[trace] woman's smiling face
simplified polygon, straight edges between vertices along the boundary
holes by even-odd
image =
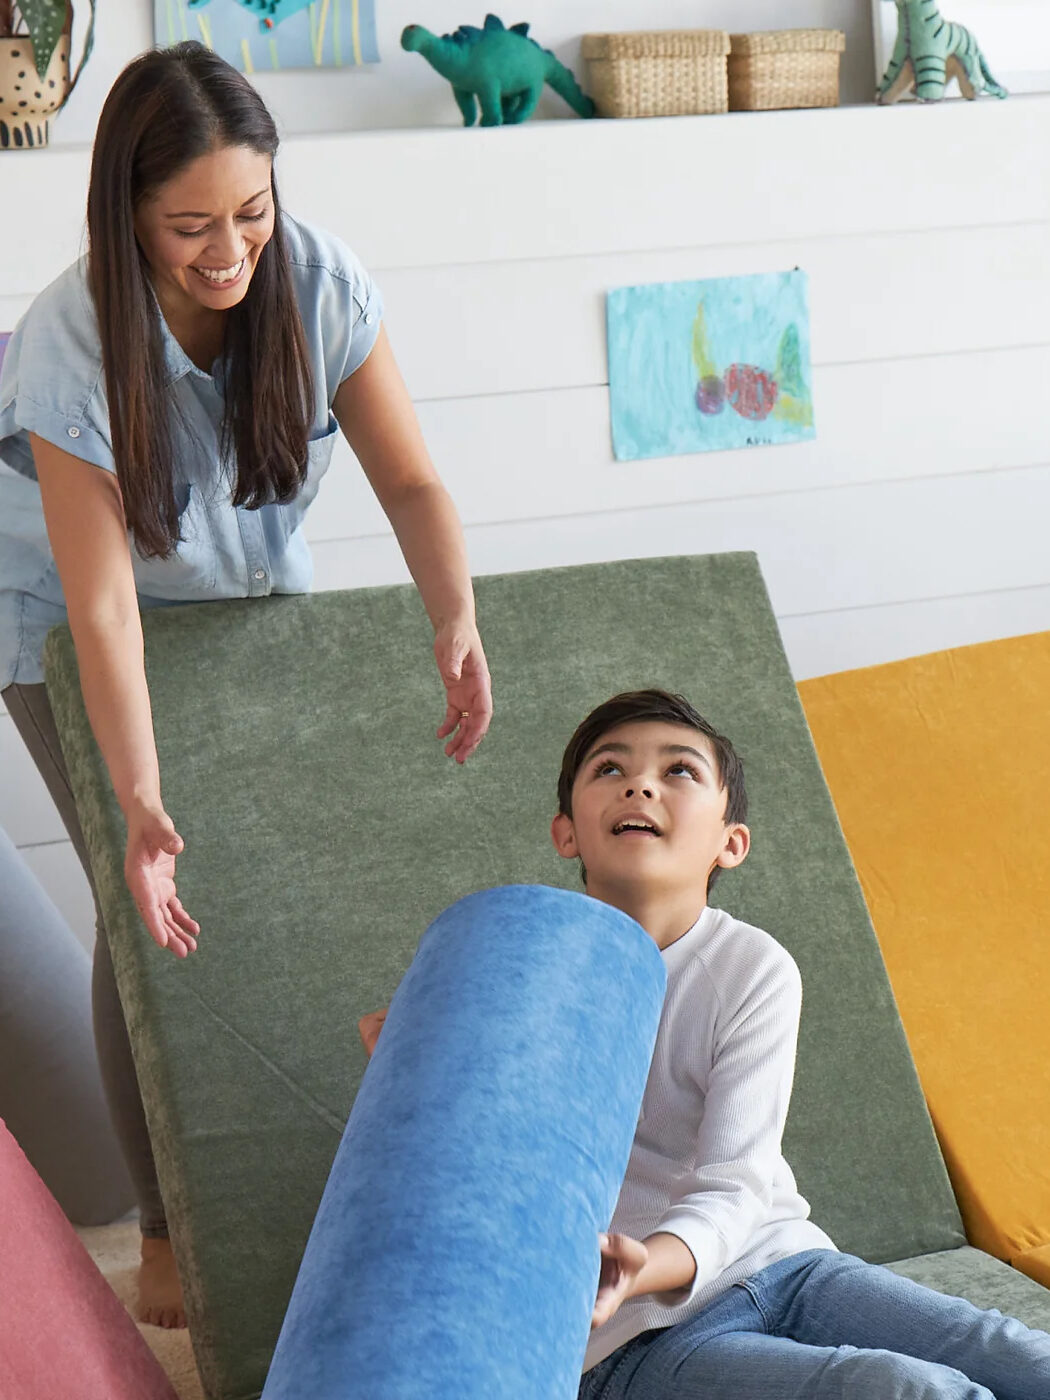
[[[244,297],[263,248],[272,236],[274,223],[270,156],[240,145],[216,149],[190,163],[137,206],[134,230],[151,272],[154,288],[164,312],[186,317],[198,308],[225,312]]]

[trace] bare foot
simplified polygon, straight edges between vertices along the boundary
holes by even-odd
[[[141,1263],[138,1276],[138,1295],[137,1314],[139,1321],[170,1329],[185,1328],[187,1324],[181,1287],[170,1242],[167,1238],[141,1237]]]

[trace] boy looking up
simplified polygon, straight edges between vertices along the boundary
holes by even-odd
[[[733,747],[680,696],[647,689],[615,696],[583,719],[564,754],[551,836],[560,855],[581,861],[587,894],[632,915],[660,948],[667,972],[665,1002],[628,1168],[608,1234],[600,1238],[602,1264],[578,1400],[908,1400],[1050,1400],[1050,1336],[842,1253],[812,1221],[780,1148],[792,1085],[801,996],[800,976],[792,957],[768,934],[708,905],[708,893],[721,872],[741,864],[751,848],[743,770]],[[372,1050],[384,1012],[361,1019],[361,1036]]]
[[[587,716],[569,742],[562,764],[552,836],[560,855],[582,860],[587,893],[632,915],[660,947],[667,971],[665,1002],[629,1165],[609,1233],[601,1239],[602,1266],[579,1400],[913,1400],[1050,1400],[1050,1337],[837,1251],[813,1222],[780,1149],[792,1083],[802,988],[795,962],[769,935],[707,904],[708,892],[721,872],[741,864],[751,847],[743,772],[734,748],[681,697],[651,690],[616,696]]]
[[[586,1364],[593,1365],[636,1334],[693,1315],[717,1294],[786,1254],[833,1247],[828,1237],[808,1220],[809,1210],[780,1151],[790,1094],[801,996],[800,977],[791,956],[768,935],[708,906],[707,895],[721,872],[740,865],[751,849],[743,768],[731,744],[680,697],[646,690],[614,697],[583,720],[566,749],[558,784],[559,810],[552,823],[552,838],[560,856],[581,859],[587,894],[632,915],[660,947],[668,974],[665,1003],[626,1178],[610,1229]]]

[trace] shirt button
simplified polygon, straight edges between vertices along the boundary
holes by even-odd
[[[81,430],[75,426],[71,426],[67,428],[67,434],[70,439],[77,439],[81,434]]]
[[[374,319],[373,313],[367,312],[364,316],[364,321],[366,325],[371,325]]]
[[[264,569],[257,569],[253,575],[256,580],[261,581],[265,579],[266,575]]]

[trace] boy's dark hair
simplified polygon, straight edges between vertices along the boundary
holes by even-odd
[[[747,821],[748,803],[742,763],[730,740],[718,732],[683,696],[655,688],[619,693],[591,711],[578,726],[565,749],[557,786],[559,812],[572,818],[572,787],[586,757],[603,735],[624,724],[640,722],[660,722],[686,726],[704,735],[711,743],[717,762],[718,775],[727,794],[724,820],[727,825]],[[722,869],[717,866],[712,870],[708,883],[709,891]]]

